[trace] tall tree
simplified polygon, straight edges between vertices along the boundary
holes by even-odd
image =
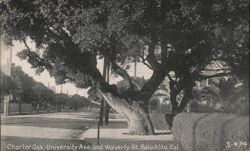
[[[41,105],[47,108],[49,106],[47,105],[54,102],[54,98],[55,96],[53,91],[48,88],[43,84],[39,82],[37,82],[33,88],[32,87],[34,94],[34,98],[36,98],[36,103]]]
[[[16,93],[19,94],[20,100],[20,101],[28,103],[32,103],[34,100],[34,92],[32,88],[35,86],[36,81],[34,81],[29,75],[24,72],[20,66],[12,66],[11,71],[11,72],[14,82],[16,81],[16,82],[20,84],[18,84],[20,88],[19,92]],[[15,93],[14,94],[15,96]]]
[[[0,4],[1,10],[1,33],[7,41],[16,40],[23,41],[27,48],[18,55],[30,63],[39,71],[48,70],[58,83],[68,81],[74,82],[79,88],[97,86],[99,92],[104,97],[111,107],[126,116],[129,127],[129,134],[153,134],[154,132],[149,116],[148,103],[152,95],[166,77],[170,77],[172,83],[171,92],[174,92],[171,100],[175,111],[180,112],[192,96],[192,89],[195,79],[201,78],[200,71],[213,60],[221,59],[224,54],[233,55],[239,53],[249,55],[248,42],[248,35],[249,31],[248,24],[248,0],[239,1],[233,0],[213,0],[209,1],[201,0],[153,0],[149,1],[133,0],[93,0],[81,1],[59,0],[52,1],[48,0],[18,0],[6,0]],[[152,75],[142,86],[133,80],[122,66],[132,60],[135,56],[153,71]],[[110,62],[112,71],[121,76],[128,84],[126,88],[107,83],[96,66],[98,56],[107,58]],[[186,91],[180,105],[176,105],[176,95],[181,90]],[[30,49],[26,41],[27,37],[36,43],[36,51]],[[171,79],[170,72],[174,72],[175,77]],[[155,52],[160,47],[159,55]]]
[[[109,124],[109,117],[110,107],[108,103],[107,102],[106,100],[104,103],[104,124],[107,125]],[[110,65],[109,61],[105,60],[107,61],[104,60],[104,68],[106,68],[105,73],[102,74],[105,74],[105,77],[104,77],[107,83],[109,83],[109,79],[110,69]]]
[[[15,90],[15,85],[13,81],[10,76],[6,75],[5,73],[1,72],[1,78],[0,76],[1,80],[1,85],[0,83],[1,89],[1,101],[3,101],[2,97],[4,97],[6,95],[10,94],[10,90],[11,92],[14,88]]]
[[[79,96],[81,95],[76,94],[74,95],[69,99],[67,103],[68,103],[69,108],[73,108],[71,109],[76,110],[83,108],[83,107],[87,107],[90,103],[90,102],[87,98],[83,97]]]
[[[69,101],[69,96],[67,94],[61,93],[57,93],[59,94],[55,94],[55,101],[54,102],[57,106],[57,110],[60,111],[61,111],[63,105],[66,105],[67,101]]]

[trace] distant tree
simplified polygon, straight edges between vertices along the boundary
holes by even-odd
[[[23,84],[20,79],[19,77],[13,77],[13,81],[15,85],[15,87],[12,91],[13,99],[13,101],[21,102],[21,100],[23,92]]]
[[[1,91],[0,95],[1,93],[1,102],[5,101],[4,100],[4,97],[8,95],[11,95],[13,90],[17,87],[16,86],[12,78],[4,73],[2,71],[0,77],[1,84],[0,82]]]
[[[89,107],[87,106],[91,105],[91,101],[87,98],[83,96],[81,96],[82,102],[83,107]]]
[[[97,87],[92,87],[88,90],[87,95],[88,93],[88,99],[96,102],[100,103],[101,99],[100,93],[99,95],[98,92]]]
[[[61,111],[62,106],[65,105],[66,105],[67,101],[69,101],[69,96],[66,94],[62,93],[59,93],[55,94],[55,99],[53,103],[53,104],[57,105],[59,111]]]
[[[76,94],[74,95],[73,95],[67,103],[67,104],[69,107],[70,108],[74,110],[76,110],[80,109],[84,107],[87,107],[90,103],[90,102],[87,98],[83,97],[79,96],[81,95]]]
[[[6,95],[8,95],[12,92],[9,92],[15,89],[15,84],[11,78],[11,77],[2,72],[1,73],[1,78],[0,76],[1,80],[1,85],[0,83],[1,89],[1,101],[3,101],[3,97]]]
[[[23,93],[22,82],[19,77],[14,75],[14,76],[11,77],[1,72],[1,97],[5,96],[6,95],[10,95],[8,94],[12,95],[12,100],[10,101],[21,101],[22,93]]]
[[[37,82],[33,88],[32,88],[34,92],[34,98],[36,103],[41,105],[45,107],[49,107],[46,105],[53,103],[54,103],[54,92],[48,88],[43,84],[38,82],[38,84]]]
[[[32,80],[34,79],[29,76],[29,75],[24,72],[20,66],[13,66],[12,65],[11,74],[13,78],[14,82],[19,83],[18,85],[19,89],[19,95],[20,99],[22,102],[31,103],[35,100],[33,88],[35,85],[36,81]]]

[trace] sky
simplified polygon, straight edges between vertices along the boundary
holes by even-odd
[[[18,52],[25,48],[24,44],[16,41],[13,43],[12,52],[12,63],[13,63],[17,66],[21,66],[23,71],[33,78],[35,80],[42,83],[46,86],[51,86],[56,88],[56,93],[60,93],[61,91],[61,85],[56,85],[55,80],[54,78],[50,76],[48,72],[46,71],[43,72],[38,75],[35,73],[35,69],[31,68],[31,65],[25,60],[21,60],[17,55]],[[87,89],[83,89],[77,88],[71,83],[67,83],[62,85],[62,93],[65,93],[71,95],[78,94],[82,96],[86,96],[87,98]],[[152,73],[152,71],[147,67],[141,63],[137,63],[137,75],[138,77],[142,77],[142,76],[146,79],[150,77]],[[111,84],[116,83],[121,80],[123,80],[119,77],[114,78],[114,76],[110,75],[110,82]],[[100,71],[102,71],[103,64],[103,60],[98,60],[98,62],[97,66]],[[132,77],[134,73],[134,65],[131,64],[131,68],[127,71]],[[30,41],[29,40],[28,44],[31,49],[35,49],[34,44]]]
[[[15,45],[12,48],[12,63],[13,63],[17,66],[21,66],[23,71],[33,78],[35,80],[42,83],[46,86],[55,87],[56,89],[56,93],[60,93],[61,91],[61,85],[56,85],[55,80],[54,78],[50,76],[48,72],[46,71],[43,72],[38,75],[35,73],[35,69],[30,67],[32,66],[25,60],[21,60],[17,55],[18,52],[25,48],[24,44],[15,41],[13,44]],[[83,96],[87,96],[87,90],[85,89],[78,89],[73,85],[75,84],[67,83],[62,85],[62,93],[65,93],[71,95],[78,93],[78,94]],[[33,45],[30,41],[28,44],[32,50],[32,48],[35,48],[31,45]]]

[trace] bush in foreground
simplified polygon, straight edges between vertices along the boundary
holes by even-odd
[[[232,114],[222,114],[218,113],[208,114],[186,113],[183,113],[178,115],[174,118],[173,127],[173,134],[178,143],[182,146],[183,150],[190,151],[233,151],[237,150],[244,151],[249,149],[249,116],[239,116]]]

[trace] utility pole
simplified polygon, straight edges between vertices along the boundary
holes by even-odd
[[[138,76],[137,75],[137,63],[135,58],[134,65],[134,77]]]
[[[60,90],[61,88],[60,93],[62,93],[62,85],[61,83],[61,87]]]
[[[12,63],[12,48],[8,48],[6,44],[4,42],[2,38],[0,38],[0,55],[1,59],[0,63],[1,71],[3,72],[10,77],[11,77]],[[9,90],[9,94],[5,95],[4,97],[3,104],[4,102],[3,108],[4,106],[3,111],[4,109],[4,115],[8,116],[10,113],[10,101],[12,98],[12,92],[13,91]],[[2,69],[3,64],[4,65],[8,67],[6,69]]]
[[[106,100],[104,103],[104,124],[107,125],[109,124],[109,117],[110,107],[108,103],[107,102]],[[109,83],[109,75],[110,65],[109,61],[106,61],[106,77],[105,75],[107,83]]]
[[[103,98],[99,98],[101,99],[100,102],[101,100],[100,109],[99,116],[99,120],[97,124],[97,145],[99,145],[100,133],[100,126],[104,125],[103,124],[104,110],[104,100]],[[106,60],[104,56],[103,67],[103,78],[106,79]]]
[[[100,130],[100,126],[104,124],[107,125],[109,124],[109,117],[110,107],[108,103],[102,98],[101,99],[100,112],[98,124],[97,135],[97,143],[99,146]],[[103,71],[103,78],[107,81],[105,82],[109,83],[109,73],[110,67],[110,63],[104,56]],[[103,121],[104,119],[104,123]]]
[[[99,124],[102,125],[103,125],[104,110],[104,100],[105,99],[101,98],[100,111]],[[106,69],[107,63],[107,61],[104,56],[103,69],[103,77],[106,81],[106,77],[107,73],[106,75],[106,71],[107,67]]]

